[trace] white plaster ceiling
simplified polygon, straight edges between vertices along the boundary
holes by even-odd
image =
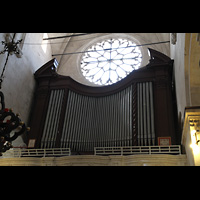
[[[112,35],[112,34],[116,36],[118,33],[97,33],[95,34],[91,34],[82,36],[74,37],[70,37],[59,39],[47,40],[51,43],[52,55],[59,54],[69,53],[74,52],[79,52],[83,51],[88,44],[92,44],[93,43],[99,39]],[[58,69],[58,73],[62,74],[63,75],[70,76],[79,82],[84,83],[82,84],[92,85],[86,81],[84,81],[84,79],[80,73],[80,70],[78,70],[81,55],[75,54],[77,55],[65,55],[53,56],[53,58],[56,58],[59,64]],[[170,39],[170,33],[119,33],[120,36],[121,35],[125,37],[129,37],[132,38],[140,44],[146,44],[158,42],[169,41]],[[151,48],[161,52],[168,56],[170,56],[170,43],[166,43],[162,44],[150,45],[144,47],[144,48],[146,52],[145,53],[143,65],[144,66],[148,63],[149,59],[148,55],[147,54],[147,48]],[[71,35],[80,34],[78,33],[48,33],[48,37],[70,36]]]
[[[75,47],[77,46],[78,47],[86,42],[90,42],[89,41],[94,39],[95,38],[100,37],[104,35],[110,34],[112,33],[98,33],[96,34],[92,34],[83,36],[75,37],[71,37],[59,39],[49,40],[51,44],[52,54],[62,54],[67,52],[72,46]],[[170,33],[127,33],[127,35],[130,35],[134,37],[142,44],[155,42],[168,41],[170,38]],[[154,49],[156,49],[165,54],[169,56],[170,54],[170,48],[169,43],[165,43],[167,44],[163,44],[148,46]],[[76,34],[78,33],[48,33],[48,38],[52,37],[67,36]],[[59,62],[62,58],[62,56],[55,56]]]

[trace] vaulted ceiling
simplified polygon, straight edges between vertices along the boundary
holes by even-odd
[[[58,68],[58,73],[64,75],[69,76],[82,83],[92,85],[87,82],[81,73],[80,68],[81,54],[75,54],[61,55],[68,53],[81,52],[87,49],[88,45],[91,45],[101,39],[114,36],[115,37],[123,37],[128,38],[134,40],[136,44],[149,44],[144,47],[140,47],[144,49],[143,63],[142,67],[148,64],[149,58],[147,48],[151,48],[156,50],[170,57],[170,43],[157,44],[151,45],[149,43],[154,43],[166,41],[170,41],[170,33],[94,33],[92,34],[85,35],[73,37],[68,37],[48,40],[51,46],[52,53],[52,57],[57,59],[58,63],[59,63]],[[82,33],[48,33],[48,38],[66,36],[77,35]]]
[[[69,37],[58,39],[49,40],[50,44],[51,42],[52,55],[57,54],[62,54],[68,52],[70,51],[68,50],[77,50],[82,45],[96,38],[106,35],[109,35],[113,33],[95,33],[97,34],[92,34],[76,37]],[[169,41],[170,37],[170,33],[128,33],[125,35],[130,35],[134,37],[142,44],[151,43],[156,42]],[[162,44],[150,46],[148,46],[152,48],[160,51],[165,54],[169,56],[170,52],[169,43],[165,43],[167,44]],[[78,33],[48,33],[48,38],[55,37],[75,35]],[[59,62],[62,60],[63,56],[53,56],[56,57]]]

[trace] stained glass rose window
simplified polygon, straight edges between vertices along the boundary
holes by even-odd
[[[126,39],[122,39],[108,39],[97,43],[93,45],[85,51],[81,61],[81,70],[84,77],[91,82],[100,85],[110,85],[115,83],[119,81],[124,78],[134,70],[138,69],[141,64],[142,58],[142,54],[139,47],[133,42]]]

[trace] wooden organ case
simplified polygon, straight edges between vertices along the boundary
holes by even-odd
[[[57,74],[56,69],[58,64],[55,58],[41,67],[35,74],[35,78],[37,82],[33,107],[31,114],[30,126],[31,130],[29,135],[28,148],[71,148],[71,152],[82,153],[94,152],[94,147],[135,146],[147,146],[158,145],[158,137],[170,137],[172,144],[176,144],[176,137],[174,125],[174,120],[172,90],[172,76],[173,60],[163,54],[149,48],[150,56],[149,64],[131,73],[124,79],[110,86],[96,87],[92,87],[81,84],[69,77]]]

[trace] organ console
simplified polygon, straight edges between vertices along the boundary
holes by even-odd
[[[61,148],[70,147],[72,152],[83,153],[94,151],[94,147],[125,146],[145,146],[158,145],[158,137],[170,137],[172,144],[177,144],[174,123],[174,117],[172,91],[172,78],[173,60],[161,53],[149,48],[150,56],[149,64],[131,73],[124,79],[112,85],[100,87],[93,87],[84,85],[79,83],[67,76],[59,75],[56,71],[58,63],[54,58],[36,71],[35,78],[37,83],[30,123],[31,130],[29,136],[28,147],[37,148]]]

